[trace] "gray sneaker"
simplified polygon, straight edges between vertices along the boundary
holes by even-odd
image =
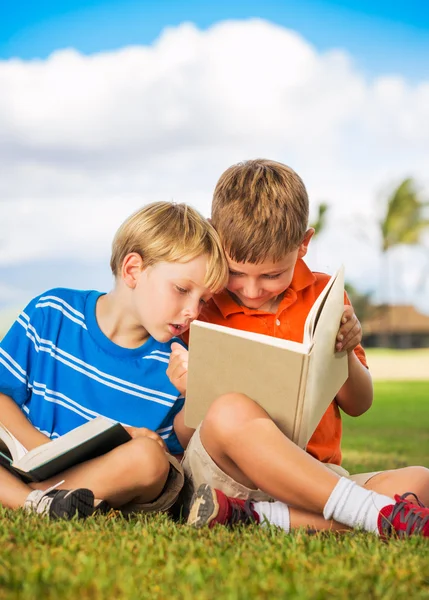
[[[44,492],[40,490],[33,490],[27,498],[24,505],[24,509],[29,512],[45,515],[52,519],[72,519],[76,514],[78,518],[85,518],[93,514],[94,510],[94,495],[91,490],[82,488],[73,490],[47,490]]]

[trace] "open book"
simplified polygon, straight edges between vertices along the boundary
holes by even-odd
[[[303,342],[299,343],[270,336],[197,321],[192,322],[190,330],[188,382],[185,406],[185,425],[195,428],[202,421],[211,403],[220,395],[231,392],[242,392],[257,402],[264,408],[284,434],[304,449],[323,415],[348,376],[347,352],[335,352],[335,344],[344,308],[344,268],[342,267],[330,279],[309,312],[305,324]]]
[[[54,440],[28,451],[11,433],[5,426],[0,423],[0,464],[20,477],[25,481],[43,481],[75,465],[106,453],[131,439],[130,435],[120,423],[116,423],[104,417],[97,417]]]

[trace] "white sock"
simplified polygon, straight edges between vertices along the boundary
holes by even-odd
[[[289,507],[285,504],[279,501],[271,502],[264,501],[266,502],[252,502],[253,508],[259,516],[261,525],[267,524],[267,523],[275,525],[281,528],[286,532],[289,533],[290,529],[290,516]]]
[[[361,487],[351,480],[342,476],[332,491],[323,511],[324,518],[328,520],[333,519],[338,522],[353,528],[361,528],[367,531],[378,534],[378,518],[380,510],[384,507],[389,505],[396,504],[394,500],[386,496]]]

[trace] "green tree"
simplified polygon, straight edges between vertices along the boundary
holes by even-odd
[[[315,236],[317,236],[325,229],[327,221],[326,222],[326,217],[329,210],[329,205],[326,203],[320,203],[318,206],[318,211],[317,218],[315,222],[310,224],[310,227],[314,228],[315,232]]]
[[[354,286],[349,282],[345,282],[345,289],[352,304],[356,314],[360,321],[363,322],[372,315],[374,308],[371,298],[372,292],[362,293]]]
[[[389,251],[393,248],[399,245],[417,245],[421,243],[423,233],[429,226],[429,219],[426,215],[429,203],[422,198],[417,188],[416,182],[411,178],[406,178],[395,188],[387,199],[386,207],[383,217],[379,223],[381,235],[381,249],[384,259],[382,262],[382,269],[386,275],[385,280],[388,289],[389,287],[390,278],[389,269]],[[382,341],[390,345],[390,339]],[[387,337],[391,338],[391,334]]]
[[[416,184],[413,179],[407,178],[401,182],[397,188],[393,191],[387,201],[385,214],[380,223],[380,227],[382,236],[382,252],[385,253],[391,248],[400,244],[419,244],[421,240],[421,234],[429,225],[429,219],[425,217],[425,211],[429,206],[429,202],[423,200],[419,195]]]

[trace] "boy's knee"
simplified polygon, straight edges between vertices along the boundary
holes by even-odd
[[[401,489],[398,493],[404,493],[409,492],[413,493],[425,504],[427,504],[429,497],[429,469],[422,466],[409,466],[397,471],[400,477]]]
[[[260,407],[256,402],[244,394],[232,392],[223,395],[217,398],[211,405],[203,422],[203,427],[218,428],[225,432],[256,418],[263,418],[268,416],[265,410]]]
[[[137,478],[139,478],[139,473],[143,475],[146,482],[151,482],[155,483],[162,479],[166,479],[168,475],[170,465],[166,453],[156,441],[146,437],[140,437],[133,439],[127,443],[127,456],[128,468],[134,472]]]
[[[429,491],[429,469],[425,467],[421,466],[411,466],[405,468],[407,477],[407,481],[409,481],[411,486]]]

